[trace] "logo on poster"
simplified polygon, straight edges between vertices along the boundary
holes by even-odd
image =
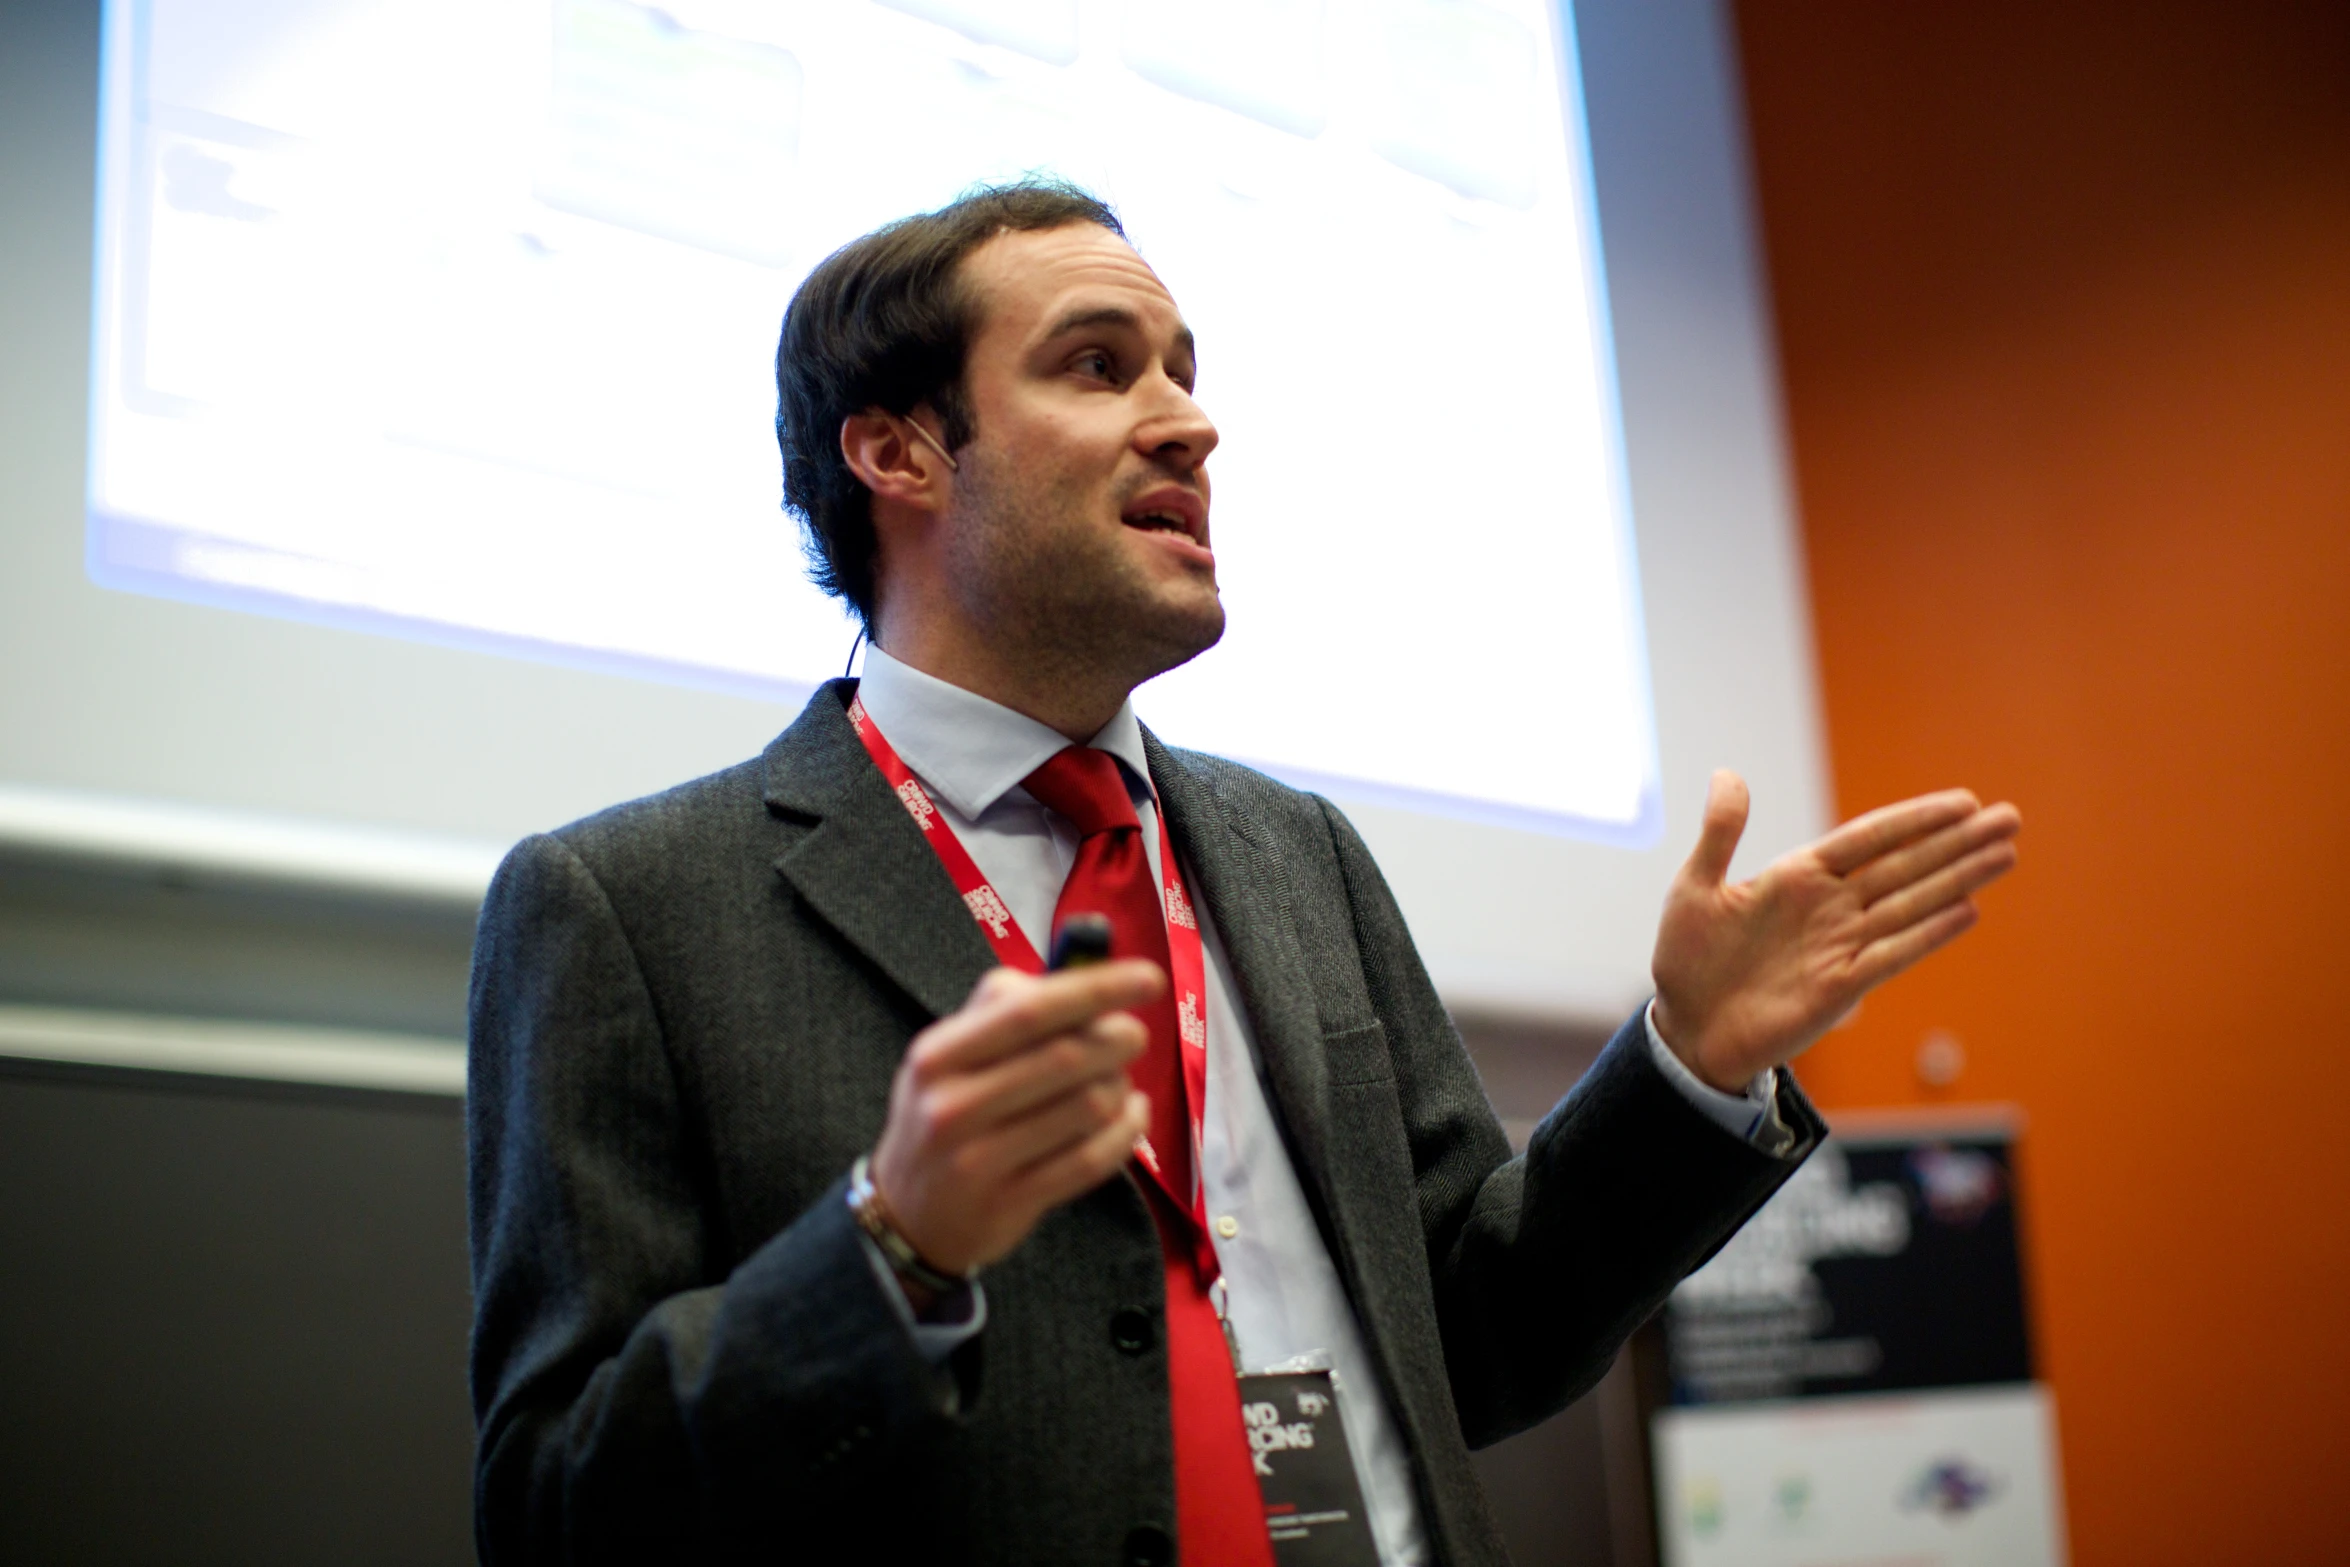
[[[1900,1504],[1905,1511],[1928,1511],[1947,1519],[1963,1519],[1993,1500],[2004,1487],[1994,1476],[1961,1458],[1947,1457],[1930,1462],[1901,1493]]]
[[[1936,1144],[1919,1148],[1909,1155],[1908,1162],[1932,1217],[1943,1224],[1970,1226],[1978,1222],[2004,1194],[2005,1184],[1999,1165],[1982,1152]]]
[[[1685,1510],[1691,1532],[1700,1539],[1709,1538],[1721,1531],[1724,1521],[1724,1506],[1722,1492],[1718,1481],[1708,1475],[1692,1479],[1686,1486],[1684,1496]]]

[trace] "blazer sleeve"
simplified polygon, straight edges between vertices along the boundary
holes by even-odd
[[[1512,1159],[1471,1062],[1425,971],[1394,900],[1365,845],[1342,814],[1324,805],[1354,921],[1364,980],[1395,1065],[1448,1378],[1467,1442],[1482,1447],[1548,1418],[1599,1380],[1623,1343],[1680,1280],[1710,1257],[1795,1169],[1826,1130],[1788,1073],[1780,1073],[1780,1109],[1797,1142],[1785,1157],[1766,1154],[1712,1122],[1656,1069],[1638,1013],[1617,1033],[1589,1071],[1537,1127],[1524,1154]]]
[[[587,865],[558,838],[536,837],[516,847],[494,879],[479,926],[470,995],[468,1115],[470,1221],[475,1311],[470,1367],[477,1424],[476,1535],[484,1564],[638,1562],[702,1555],[718,1542],[763,1533],[779,1560],[826,1536],[861,1484],[954,1417],[956,1387],[920,1355],[864,1255],[839,1185],[724,1276],[717,1276],[696,1136],[645,980],[610,901]],[[957,1357],[971,1371],[976,1344]]]

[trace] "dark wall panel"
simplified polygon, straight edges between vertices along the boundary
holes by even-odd
[[[160,1078],[24,1072],[0,1070],[0,1561],[90,1564],[432,1564],[470,1561],[470,1422],[463,1380],[467,1314],[461,1115],[456,1100],[198,1085]]]

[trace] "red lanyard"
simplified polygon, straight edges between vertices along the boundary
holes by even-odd
[[[1179,1038],[1179,1054],[1193,1147],[1193,1190],[1187,1193],[1174,1192],[1147,1137],[1139,1143],[1136,1156],[1194,1227],[1193,1247],[1207,1280],[1214,1281],[1218,1271],[1207,1235],[1202,1154],[1202,1109],[1205,1093],[1207,1042],[1204,949],[1196,916],[1184,889],[1162,809],[1156,810],[1160,854],[1158,858]],[[912,774],[857,698],[852,698],[846,714],[877,766],[942,863],[965,904],[1003,964],[1037,975],[1046,971],[1044,963],[1002,899],[956,837],[924,785]]]

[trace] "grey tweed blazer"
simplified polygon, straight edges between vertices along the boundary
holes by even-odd
[[[850,682],[832,682],[758,759],[519,844],[498,873],[480,922],[471,987],[470,1158],[477,1537],[484,1563],[836,1562],[1143,1563],[1172,1561],[1175,1523],[1166,1373],[1159,1321],[1162,1263],[1144,1198],[1122,1178],[1057,1211],[986,1278],[989,1324],[940,1371],[918,1356],[861,1250],[843,1195],[847,1168],[879,1135],[894,1069],[914,1032],[960,1005],[993,958],[942,869],[845,721]],[[1795,1167],[1723,1134],[1656,1072],[1634,1019],[1515,1160],[1369,853],[1334,807],[1235,765],[1147,742],[1171,837],[1222,933],[1278,1118],[1409,1445],[1430,1542],[1446,1564],[1505,1561],[1467,1452],[1551,1415],[1598,1378],[1620,1343]],[[1807,1150],[1823,1128],[1788,1079],[1783,1111]]]

